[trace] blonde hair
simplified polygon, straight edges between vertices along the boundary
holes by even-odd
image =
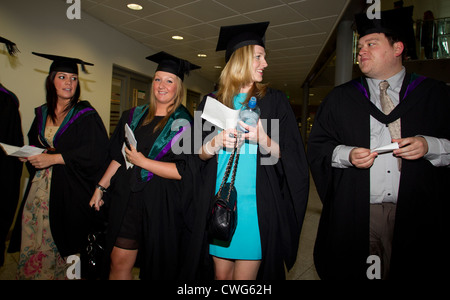
[[[260,98],[264,97],[268,85],[254,82],[253,81],[252,73],[254,56],[254,45],[248,45],[238,49],[231,55],[230,59],[222,71],[219,80],[219,87],[217,95],[217,99],[227,106],[233,109],[233,98],[239,93],[241,88],[253,83],[251,88],[248,93],[244,103],[248,103],[248,100],[253,96]]]
[[[175,79],[177,87],[175,98],[173,103],[169,107],[168,105],[167,113],[163,119],[156,125],[153,131],[154,132],[161,128],[165,126],[170,116],[181,104],[184,98],[184,88],[182,80],[177,76],[175,76]],[[147,125],[154,119],[156,111],[156,98],[154,94],[153,89],[154,80],[153,80],[151,88],[150,102],[149,107],[149,111],[141,126]]]

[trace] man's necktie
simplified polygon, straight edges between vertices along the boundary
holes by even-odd
[[[380,98],[382,110],[384,114],[389,115],[392,110],[393,110],[395,106],[390,98],[387,93],[387,88],[389,87],[389,83],[386,81],[381,81],[379,85],[380,89]],[[401,127],[400,118],[398,118],[398,119],[388,124],[389,131],[392,139],[397,139],[401,138]],[[398,158],[399,170],[401,169],[401,160],[402,159]]]

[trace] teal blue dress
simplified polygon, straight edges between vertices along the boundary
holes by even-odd
[[[225,243],[221,241],[215,240],[210,245],[210,254],[217,257],[230,259],[257,260],[261,260],[261,245],[256,200],[256,176],[257,152],[258,148],[257,144],[246,142],[240,147],[240,153],[235,181],[235,187],[237,191],[237,225],[236,230],[230,243]],[[228,152],[223,149],[218,153],[218,162],[216,182],[216,194],[219,189],[231,152]],[[246,93],[240,93],[234,99],[234,108],[239,110],[242,105],[241,102],[245,101]],[[232,179],[230,174],[228,182]]]

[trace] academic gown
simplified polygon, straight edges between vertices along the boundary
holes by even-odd
[[[51,232],[56,245],[62,257],[82,252],[82,248],[87,244],[87,236],[92,227],[99,221],[95,218],[89,205],[90,200],[95,190],[95,185],[101,177],[107,157],[108,138],[106,130],[100,117],[88,101],[79,101],[73,109],[74,113],[66,124],[62,124],[54,139],[54,149],[49,149],[48,153],[58,153],[62,155],[65,163],[64,165],[54,165],[50,192],[49,215]],[[21,235],[21,216],[36,169],[27,162],[27,167],[30,174],[30,178],[27,188],[15,226],[8,252],[14,252],[20,251]],[[35,109],[36,115],[28,134],[29,144],[46,149],[39,136],[45,126],[45,121],[43,111],[46,105],[44,105]]]
[[[20,193],[20,181],[22,173],[23,163],[16,157],[7,156],[4,151],[0,149],[0,166],[1,164],[0,178],[1,204],[2,208],[0,211],[0,266],[3,265],[5,245],[5,241],[11,227],[17,207]],[[24,143],[19,110],[19,102],[15,94],[5,88],[0,83],[0,142],[7,144],[21,147]]]
[[[136,166],[126,170],[125,161],[121,151],[125,136],[124,131],[125,124],[130,122],[130,110],[123,113],[117,127],[111,139],[110,152],[110,157],[120,163],[120,167],[112,178],[110,187],[104,196],[109,214],[109,218],[107,234],[104,277],[107,278],[109,273],[110,255],[121,228],[128,203],[139,197],[143,199],[142,239],[138,252],[138,265],[140,269],[140,278],[146,280],[196,280],[197,266],[193,263],[198,261],[199,252],[188,252],[188,243],[193,250],[200,247],[192,233],[192,222],[195,218],[195,212],[191,202],[193,186],[193,176],[194,172],[191,152],[175,154],[172,146],[158,161],[175,163],[182,180],[167,179],[154,175],[148,182],[138,179],[142,169]],[[150,148],[141,146],[147,144],[137,138],[137,150],[147,157]],[[187,128],[185,132],[175,144],[181,147],[186,142],[191,132]],[[143,137],[153,139],[152,144],[162,130],[158,130],[154,137]],[[140,126],[146,115],[145,113],[140,120],[136,128]]]
[[[450,102],[448,90],[442,82],[411,74],[406,74],[400,94],[400,104],[387,117],[370,101],[369,90],[365,78],[354,80],[335,88],[324,100],[317,113],[308,142],[308,158],[313,178],[323,205],[314,252],[314,259],[317,272],[322,279],[365,279],[367,270],[371,262],[366,262],[369,255],[369,217],[370,169],[360,169],[352,167],[343,169],[330,167],[332,152],[337,145],[342,145],[370,148],[370,114],[385,125],[400,117],[402,138],[422,135],[450,139]],[[450,172],[449,167],[434,167],[427,159],[422,158],[417,160],[402,160],[402,167],[397,205],[392,251],[390,278],[411,278],[437,275],[448,262],[449,245],[444,237],[448,234],[449,224],[448,212]]]
[[[309,190],[309,172],[303,143],[294,114],[285,95],[280,91],[268,88],[266,95],[256,103],[261,111],[261,117],[265,131],[271,139],[278,139],[282,158],[273,160],[271,164],[267,164],[268,154],[257,153],[256,188],[258,221],[260,232],[262,255],[261,265],[258,274],[258,279],[285,279],[285,265],[288,270],[292,268],[296,260],[299,243],[299,239],[306,209]],[[202,186],[199,192],[205,223],[210,210],[211,200],[215,192],[217,168],[217,160],[214,156],[201,166]],[[196,121],[195,134],[203,131],[203,138],[217,134],[217,128],[203,119],[201,123]],[[206,101],[206,96],[200,104],[198,109],[202,111]],[[270,120],[278,121],[278,127],[276,123]]]

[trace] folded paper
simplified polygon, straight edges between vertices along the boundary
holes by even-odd
[[[26,145],[22,147],[19,147],[2,143],[0,143],[1,146],[6,154],[10,156],[20,157],[24,158],[29,157],[40,154],[46,150],[44,149],[32,146]]]

